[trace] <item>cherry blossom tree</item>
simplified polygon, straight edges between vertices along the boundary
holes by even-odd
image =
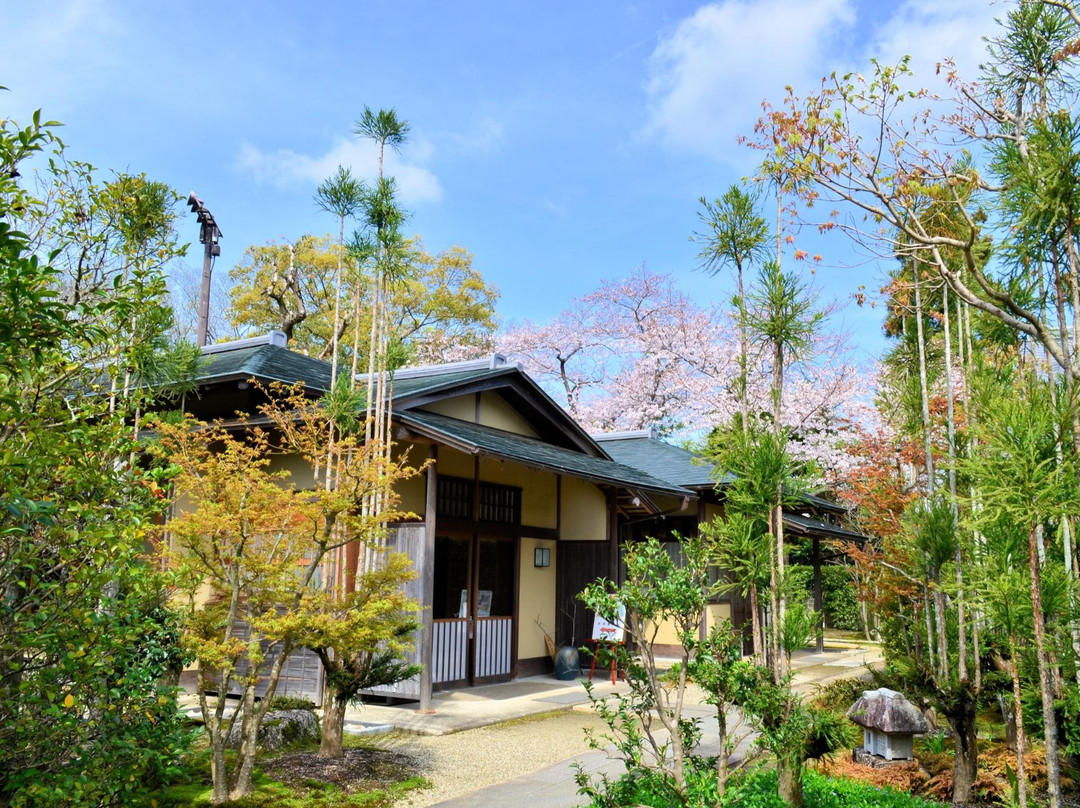
[[[572,302],[558,315],[545,323],[523,322],[503,331],[497,338],[497,348],[522,363],[550,394],[590,431],[640,430],[657,424],[662,433],[689,437],[718,425],[728,425],[740,410],[738,395],[740,341],[736,325],[721,305],[700,306],[678,289],[674,276],[652,273],[642,266],[628,277],[603,281],[596,290]],[[840,448],[843,433],[859,409],[866,381],[847,357],[845,341],[833,333],[814,336],[806,359],[791,366],[781,408],[781,419],[793,432],[792,449],[800,460],[815,460],[830,478],[852,463],[849,455]],[[769,357],[757,346],[749,347],[747,393],[751,408],[758,412],[772,412]]]

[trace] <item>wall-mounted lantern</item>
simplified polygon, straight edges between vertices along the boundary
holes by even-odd
[[[550,567],[550,558],[551,552],[550,548],[544,547],[536,547],[534,551],[534,566],[538,568],[543,568]]]

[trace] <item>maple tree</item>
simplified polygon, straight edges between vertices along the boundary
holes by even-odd
[[[316,405],[298,388],[274,387],[259,413],[270,422],[270,429],[247,426],[243,418],[236,425],[159,422],[153,452],[175,470],[173,485],[182,510],[170,522],[166,557],[191,605],[183,637],[184,646],[199,663],[198,696],[209,739],[215,805],[250,794],[258,729],[266,714],[288,655],[300,645],[322,646],[310,634],[328,641],[355,643],[367,632],[363,643],[338,648],[341,655],[381,648],[393,655],[400,650],[399,626],[416,607],[400,595],[400,586],[412,574],[397,561],[381,576],[363,580],[376,588],[365,595],[387,600],[385,606],[399,621],[373,620],[341,627],[331,636],[318,628],[327,621],[328,592],[332,602],[344,576],[336,552],[352,543],[379,546],[385,523],[409,516],[396,510],[394,499],[384,499],[380,512],[368,512],[361,507],[376,491],[419,472],[405,463],[388,459],[381,443],[335,429],[324,408]],[[335,484],[304,490],[289,483],[289,471],[273,467],[273,453],[294,454]],[[240,754],[231,771],[224,751],[230,727],[235,720],[242,722]],[[226,716],[224,698],[211,705],[207,693],[225,694],[238,687],[242,698],[235,717]],[[360,605],[357,592],[337,597],[336,610]],[[328,678],[328,703],[333,704],[338,694],[336,677]],[[256,703],[255,692],[261,677],[265,682],[264,697]],[[359,609],[360,616],[373,617],[371,610]],[[337,451],[327,452],[332,439]]]

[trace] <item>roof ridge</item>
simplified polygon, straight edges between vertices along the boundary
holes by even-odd
[[[508,363],[505,355],[501,353],[494,353],[488,357],[477,359],[401,368],[393,373],[394,379],[408,379],[442,375],[479,370],[491,370],[515,367],[519,370],[523,369],[520,363]],[[357,374],[366,378],[367,374]]]
[[[641,439],[660,440],[657,425],[652,425],[646,429],[603,432],[596,433],[590,432],[590,436],[597,442],[631,439]]]

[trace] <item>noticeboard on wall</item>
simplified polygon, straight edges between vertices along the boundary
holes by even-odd
[[[593,640],[614,643],[620,643],[625,641],[625,606],[620,604],[615,621],[608,621],[599,614],[595,614],[591,638]]]

